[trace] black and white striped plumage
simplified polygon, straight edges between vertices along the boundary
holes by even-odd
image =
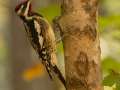
[[[57,61],[55,50],[56,49],[55,36],[53,31],[51,27],[47,21],[47,20],[42,17],[42,16],[37,13],[32,12],[31,9],[31,5],[29,0],[28,0],[26,1],[25,1],[20,4],[16,7],[15,11],[17,14],[23,21],[25,28],[27,34],[29,38],[29,40],[32,46],[38,54],[40,59],[41,59],[44,66],[45,66],[48,73],[51,79],[52,79],[53,75],[52,77],[53,73],[54,73],[58,76],[62,83],[65,85],[65,81],[64,78],[59,70],[56,65],[56,59]]]

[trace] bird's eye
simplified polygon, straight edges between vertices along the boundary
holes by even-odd
[[[27,5],[27,2],[23,2],[19,4],[18,4],[15,9],[15,12],[18,12],[19,10],[24,11]]]

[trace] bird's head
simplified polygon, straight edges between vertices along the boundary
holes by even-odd
[[[18,16],[23,16],[23,17],[28,15],[31,11],[31,1],[29,0],[27,0],[22,2],[16,6],[15,11],[16,12]]]

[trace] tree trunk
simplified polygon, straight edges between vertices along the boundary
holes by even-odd
[[[98,0],[62,0],[61,6],[62,10],[62,15],[59,21],[62,31],[62,35],[64,35],[63,42],[65,58],[65,64],[66,82],[67,80],[66,84],[67,90],[102,90],[101,81],[102,80],[101,75],[100,54],[100,50],[99,35],[97,31],[96,32],[97,22],[96,17],[97,19],[98,4]]]

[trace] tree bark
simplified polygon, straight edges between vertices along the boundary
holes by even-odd
[[[61,6],[62,10],[62,15],[59,21],[60,26],[61,26],[62,31],[61,33],[63,37],[64,35],[63,42],[65,58],[65,66],[66,80],[66,84],[67,90],[102,90],[101,79],[102,81],[101,74],[100,55],[100,50],[99,35],[96,29],[97,25],[97,19],[96,21],[98,9],[98,0],[62,0]]]

